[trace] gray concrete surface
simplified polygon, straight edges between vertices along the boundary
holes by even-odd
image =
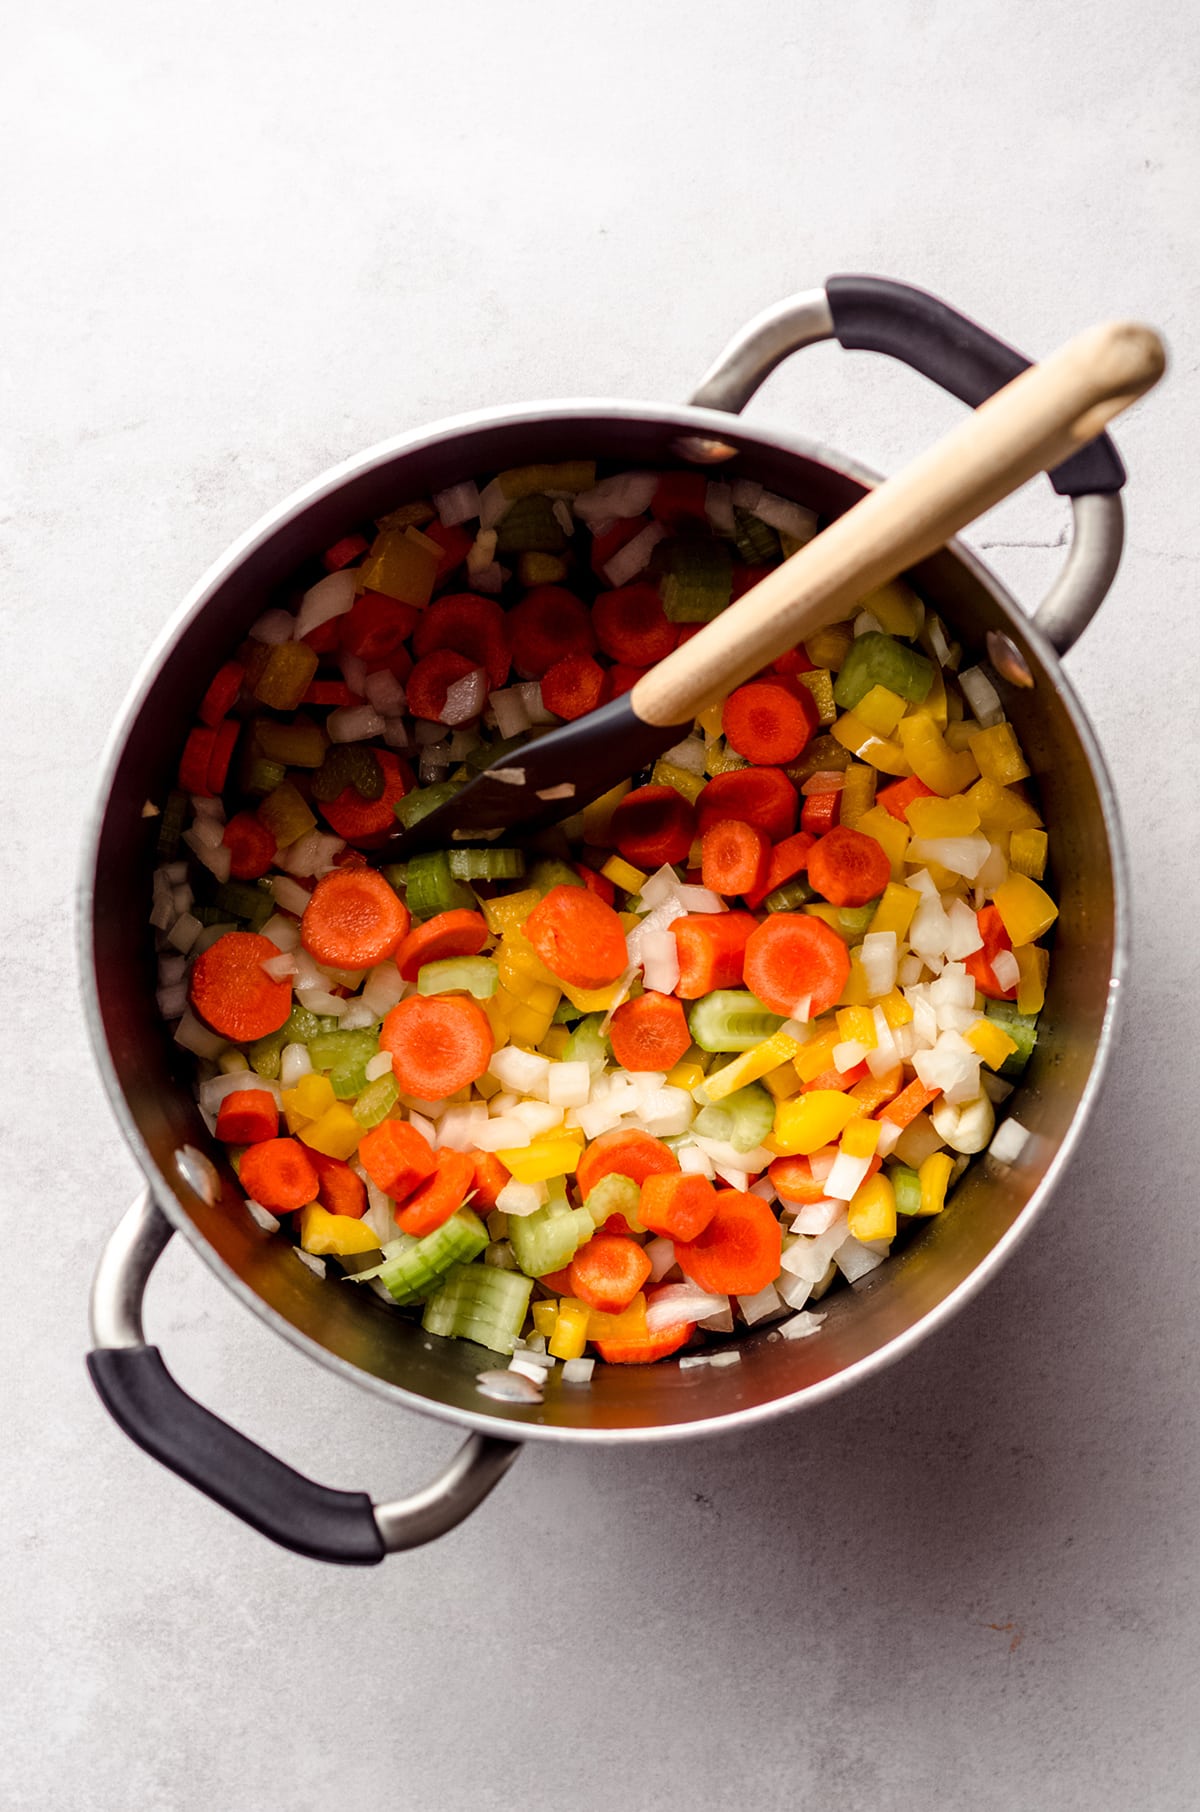
[[[1197,575],[1197,25],[1179,4],[802,4],[398,7],[367,0],[170,10],[133,0],[100,9],[50,0],[6,22],[0,65],[0,451],[5,1059],[1,1097],[7,1276],[0,1340],[6,1460],[0,1472],[0,1803],[13,1812],[160,1812],[393,1805],[451,1812],[826,1806],[849,1812],[1193,1807],[1200,1798],[1196,1203]],[[1085,1149],[1039,1230],[966,1317],[858,1394],[744,1439],[606,1456],[534,1451],[460,1533],[367,1576],[320,1569],[261,1542],[132,1449],[100,1413],[83,1373],[86,1286],[100,1243],[138,1184],[95,1079],[76,1001],[69,904],[77,844],[106,727],[146,644],[196,575],[260,511],[329,462],[401,428],[480,403],[565,394],[680,396],[743,317],[836,269],[871,269],[925,283],[1034,352],[1103,315],[1143,314],[1173,342],[1171,383],[1119,433],[1130,472],[1130,548],[1115,594],[1070,664],[1117,774],[1135,872],[1138,952],[1120,1052]],[[451,1432],[349,1391],[267,1334],[183,1251],[170,1251],[153,1286],[149,1322],[184,1383],[291,1461],[334,1483],[392,1493],[421,1481],[452,1450]],[[778,376],[752,407],[888,468],[952,421],[956,408],[909,375],[822,347]],[[1042,489],[1025,492],[975,532],[997,568],[1032,603],[1056,571],[1064,513]]]

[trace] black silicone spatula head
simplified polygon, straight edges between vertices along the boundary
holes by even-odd
[[[532,738],[518,752],[509,752],[408,829],[399,826],[385,849],[373,852],[373,861],[391,862],[418,850],[495,840],[499,835],[519,841],[525,836],[572,815],[651,762],[688,734],[689,723],[663,727],[640,719],[628,693],[584,717]]]

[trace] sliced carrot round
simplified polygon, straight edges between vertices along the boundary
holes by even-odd
[[[248,1147],[240,1160],[239,1179],[247,1197],[276,1213],[292,1212],[317,1199],[319,1183],[318,1175],[307,1149],[293,1137],[271,1139]]]
[[[871,837],[853,828],[839,825],[832,828],[810,849],[807,860],[807,874],[812,887],[832,904],[841,907],[860,907],[881,894],[891,879],[891,862],[880,844]]]
[[[673,995],[648,991],[616,1008],[610,1023],[609,1033],[614,1057],[622,1068],[630,1072],[669,1071],[681,1060],[692,1041],[681,1002]]]
[[[433,722],[442,722],[450,687],[480,667],[480,662],[450,649],[438,649],[417,661],[409,675],[406,688],[408,710],[414,717]]]
[[[310,1149],[309,1156],[317,1173],[319,1182],[318,1201],[331,1213],[357,1219],[362,1218],[367,1206],[366,1190],[362,1178],[344,1161]]]
[[[678,1241],[693,1241],[702,1233],[716,1211],[717,1193],[708,1177],[695,1175],[656,1173],[644,1179],[638,1214],[643,1225],[652,1233]]]
[[[788,680],[784,675],[751,681],[732,692],[723,703],[722,724],[728,745],[752,763],[778,766],[797,759],[819,723],[819,713],[812,693],[801,683]]]
[[[652,867],[685,861],[695,834],[695,814],[691,804],[671,786],[648,785],[631,790],[619,803],[612,816],[610,836],[625,860],[640,866]]]
[[[823,1185],[814,1179],[808,1156],[792,1155],[775,1158],[768,1168],[767,1174],[780,1199],[793,1203],[810,1204],[824,1199]]]
[[[745,986],[772,1011],[789,1017],[808,1004],[803,1017],[813,1019],[835,1004],[840,997],[851,969],[847,946],[832,928],[815,916],[782,912],[773,914],[753,932],[746,944],[743,977]]]
[[[628,693],[649,670],[649,668],[625,663],[616,663],[608,671],[610,697],[615,698]]]
[[[432,1147],[420,1131],[405,1120],[388,1118],[369,1130],[358,1143],[358,1160],[377,1187],[394,1200],[406,1199],[435,1169],[436,1161]]]
[[[539,679],[559,660],[570,654],[591,654],[595,647],[595,637],[588,607],[573,593],[561,586],[541,585],[532,588],[508,614],[507,625],[515,668],[526,678]]]
[[[276,855],[277,845],[274,835],[254,813],[243,811],[235,814],[225,825],[222,841],[231,851],[230,873],[233,878],[243,880],[258,879],[266,873]]]
[[[217,1116],[216,1137],[224,1143],[248,1145],[275,1138],[278,1130],[278,1113],[274,1096],[266,1089],[245,1088],[231,1092],[221,1103]]]
[[[394,1078],[402,1092],[423,1101],[439,1101],[474,1082],[486,1069],[494,1048],[492,1030],[484,1010],[470,997],[458,996],[410,996],[391,1009],[382,1023],[379,1049],[392,1053]]]
[[[641,1340],[597,1337],[594,1343],[602,1359],[608,1364],[650,1364],[669,1356],[685,1344],[692,1334],[695,1323],[686,1322],[673,1325]]]
[[[601,1232],[593,1236],[575,1255],[568,1268],[571,1294],[591,1308],[603,1313],[618,1314],[630,1304],[650,1275],[653,1264],[643,1248],[628,1236]]]
[[[434,1231],[461,1207],[474,1185],[474,1167],[469,1155],[453,1150],[441,1149],[436,1154],[436,1168],[394,1213],[401,1232],[420,1238]]]
[[[421,966],[432,961],[478,954],[484,947],[490,936],[486,922],[480,913],[470,909],[460,908],[440,913],[409,931],[395,952],[395,957],[402,979],[412,982],[417,980]]]
[[[648,667],[672,652],[678,639],[678,627],[667,620],[658,587],[644,583],[636,583],[600,594],[593,607],[593,622],[599,647],[614,661],[640,667]]]
[[[493,600],[474,593],[453,593],[437,599],[420,616],[412,635],[413,650],[418,658],[446,648],[467,658],[473,666],[483,666],[487,670],[489,691],[503,687],[509,675],[511,660],[504,610]]]
[[[391,954],[409,929],[409,912],[382,874],[371,868],[341,868],[320,878],[301,919],[301,940],[305,949],[319,962],[338,969],[359,970],[374,966]]]
[[[704,833],[702,841],[701,868],[703,885],[723,896],[754,895],[765,881],[768,871],[771,846],[764,832],[757,827],[733,818],[710,826]]]
[[[265,937],[251,932],[227,932],[201,954],[193,967],[189,987],[190,1002],[199,1016],[217,1033],[238,1043],[250,1042],[280,1029],[292,1008],[291,981],[275,981],[262,970],[262,963],[279,955],[278,947]]]
[[[701,1234],[692,1242],[676,1242],[675,1255],[680,1268],[700,1288],[715,1294],[755,1295],[779,1276],[781,1255],[781,1227],[768,1204],[759,1195],[733,1190],[719,1190],[714,1214]]]
[[[629,964],[623,924],[614,909],[586,887],[559,885],[552,888],[527,918],[523,928],[525,936],[549,971],[569,986],[589,990],[601,989],[616,981]]]
[[[726,817],[757,825],[772,842],[780,841],[796,831],[797,793],[791,782],[781,770],[768,767],[751,767],[719,774],[708,782],[697,800],[698,829],[701,835],[713,824]]]
[[[339,644],[348,653],[369,662],[384,661],[397,651],[412,631],[419,615],[415,607],[376,592],[362,592],[349,611],[336,619]]]
[[[567,721],[573,721],[595,710],[604,700],[607,690],[607,673],[590,655],[576,654],[563,657],[546,672],[541,683],[542,701],[546,708]]]
[[[675,939],[681,974],[675,991],[681,999],[697,999],[712,991],[739,987],[742,983],[745,947],[758,922],[749,912],[732,911],[725,913],[687,915],[674,921],[670,928]]]
[[[627,1176],[640,1186],[650,1174],[679,1172],[678,1161],[670,1148],[644,1131],[618,1129],[601,1135],[588,1146],[579,1160],[576,1172],[576,1181],[584,1202],[603,1177],[612,1174]]]
[[[473,1165],[474,1208],[478,1211],[487,1211],[495,1208],[498,1195],[511,1179],[510,1173],[494,1153],[474,1151],[469,1154]]]
[[[365,800],[351,784],[331,801],[316,801],[318,808],[334,833],[360,848],[367,849],[381,847],[396,826],[395,804],[414,786],[411,768],[392,751],[377,747],[372,750],[384,776],[384,789],[376,800]]]

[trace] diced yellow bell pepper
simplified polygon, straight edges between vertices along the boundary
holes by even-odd
[[[824,902],[817,901],[809,904],[802,909],[805,915],[820,919],[839,935],[845,938],[845,932],[841,924],[840,915],[841,909]]]
[[[546,552],[526,551],[519,554],[517,565],[518,580],[523,585],[529,587],[545,584],[559,584],[565,579],[569,570],[568,562],[561,556]]]
[[[819,724],[826,728],[833,725],[838,715],[833,689],[833,675],[827,667],[817,667],[794,677],[809,690],[817,707]]]
[[[559,1313],[559,1300],[550,1298],[533,1302],[531,1315],[536,1333],[540,1334],[548,1340],[553,1336]]]
[[[965,897],[970,885],[965,878],[935,861],[927,860],[922,865],[940,894],[944,896],[950,894],[960,897]],[[950,902],[944,899],[942,903],[948,906]]]
[[[317,670],[320,658],[306,642],[288,641],[271,647],[269,656],[253,687],[254,697],[270,708],[282,711],[295,711]]]
[[[560,982],[540,959],[519,928],[511,928],[505,933],[496,951],[499,982],[526,1003],[541,1008],[548,1004],[553,1012],[561,993]]]
[[[777,1102],[791,1098],[800,1091],[802,1085],[792,1063],[785,1063],[762,1078],[764,1086]]]
[[[1014,832],[1021,829],[1041,827],[1042,821],[1035,808],[1013,790],[1000,785],[992,779],[983,777],[971,787],[967,796],[974,804],[979,813],[981,827],[985,834],[992,836],[999,832]]]
[[[993,900],[1014,948],[1033,943],[1053,924],[1058,915],[1058,908],[1052,899],[1037,883],[1025,875],[1013,875],[994,890]]]
[[[897,1223],[894,1187],[887,1176],[878,1172],[862,1184],[851,1199],[848,1208],[848,1227],[850,1235],[863,1242],[895,1238]]]
[[[540,1046],[553,1022],[553,1007],[548,1011],[522,1003],[509,1017],[508,1027],[510,1042],[533,1050]]]
[[[923,796],[911,800],[906,809],[906,817],[913,835],[924,840],[968,836],[979,829],[980,820],[977,808],[967,795],[956,795],[948,798]]]
[[[800,1082],[806,1085],[833,1066],[833,1049],[841,1040],[841,1034],[835,1024],[803,1044],[793,1059],[792,1065]]]
[[[441,554],[436,544],[411,525],[405,528],[387,528],[378,535],[356,576],[356,585],[359,592],[374,591],[422,610],[429,602]]]
[[[685,1057],[666,1075],[666,1086],[674,1087],[690,1091],[703,1082],[705,1073],[702,1064],[694,1059]]]
[[[938,729],[943,731],[947,728],[949,719],[948,696],[942,669],[935,657],[932,679],[928,693],[920,705],[914,708],[930,718]]]
[[[895,580],[869,593],[860,600],[860,608],[874,616],[887,634],[907,639],[916,638],[924,620],[924,606],[915,593],[901,581]]]
[[[671,787],[690,803],[694,803],[707,784],[707,775],[694,773],[675,764],[659,758],[652,771],[653,784]]]
[[[1013,870],[1035,881],[1040,881],[1044,876],[1048,852],[1048,838],[1045,830],[1027,829],[1013,832],[1010,841],[1008,860]]]
[[[629,1340],[635,1341],[647,1339],[646,1304],[644,1293],[639,1292],[625,1310],[616,1315],[592,1309],[587,1312],[587,1338],[594,1341],[598,1339]],[[566,1303],[576,1299],[564,1299],[564,1308]]]
[[[754,1048],[738,1055],[720,1069],[710,1072],[703,1083],[710,1102],[715,1102],[725,1098],[739,1088],[763,1078],[771,1071],[795,1056],[803,1048],[800,1041],[780,1030]]]
[[[299,1138],[311,1148],[329,1157],[346,1160],[353,1154],[366,1130],[355,1118],[351,1108],[345,1102],[337,1101],[323,1113],[300,1129]]]
[[[612,815],[620,801],[631,789],[632,781],[622,781],[583,808],[583,842],[601,848],[609,845]]]
[[[878,736],[888,738],[907,709],[907,700],[883,686],[877,684],[870,688],[854,708],[854,714]]]
[[[875,1155],[882,1129],[879,1122],[861,1114],[847,1123],[841,1137],[840,1148],[847,1156],[858,1159],[869,1158]]]
[[[839,822],[845,827],[854,828],[874,804],[877,778],[874,766],[855,763],[845,770],[844,786],[841,795],[839,815]]]
[[[885,887],[870,926],[870,933],[893,931],[900,943],[905,939],[921,897],[918,891],[892,881]]]
[[[970,738],[971,751],[978,765],[981,776],[992,779],[1002,786],[1027,778],[1031,771],[1024,757],[1012,725],[1006,721],[973,733]]]
[[[881,1010],[890,1029],[895,1030],[911,1022],[914,1016],[913,1009],[897,986],[888,994],[882,997],[875,1003]]]
[[[840,670],[854,641],[853,625],[848,621],[842,621],[818,630],[805,640],[804,647],[808,658],[816,668],[827,668],[835,672]]]
[[[556,1359],[568,1360],[582,1357],[587,1341],[591,1313],[585,1304],[574,1298],[563,1298],[559,1304],[554,1328],[548,1339],[547,1352]],[[643,1305],[641,1321],[644,1328],[645,1318]]]
[[[908,758],[900,744],[873,731],[855,711],[847,711],[832,726],[831,734],[837,742],[875,770],[899,777],[906,777],[912,770]]]
[[[497,988],[493,996],[483,999],[480,1003],[488,1019],[491,1029],[495,1048],[499,1049],[510,1041],[510,1015],[518,1003],[503,988]]]
[[[993,1071],[998,1071],[1009,1056],[1018,1049],[1017,1043],[1003,1029],[997,1021],[981,1016],[967,1030],[964,1035],[966,1041],[971,1047]]]
[[[596,467],[594,461],[574,460],[554,463],[539,463],[508,469],[498,474],[496,480],[504,496],[512,501],[531,495],[553,491],[573,494],[592,489],[596,482]]]
[[[879,1077],[868,1075],[855,1084],[848,1092],[860,1105],[860,1112],[867,1116],[873,1115],[900,1092],[904,1075],[903,1066],[899,1064]]]
[[[893,881],[900,882],[904,876],[904,855],[911,837],[908,827],[880,805],[876,804],[860,817],[855,827],[861,833],[867,835],[880,844],[889,858]]]
[[[643,915],[633,911],[619,911],[618,915],[626,936],[640,925]],[[698,862],[693,866],[699,866]]]
[[[914,773],[936,793],[947,796],[963,792],[977,776],[978,771],[974,757],[969,753],[954,753],[946,742],[941,730],[923,708],[901,719],[897,729],[901,745]]]
[[[394,529],[402,529],[411,526],[420,527],[430,523],[435,519],[436,511],[428,499],[414,500],[399,506],[376,519],[377,530]]]
[[[870,1050],[878,1047],[873,1013],[866,1006],[846,1006],[838,1009],[835,1016],[839,1035],[839,1041],[860,1043]]]
[[[617,887],[630,894],[638,894],[647,879],[647,874],[617,855],[612,855],[599,871]]]
[[[316,819],[303,797],[292,782],[285,779],[259,804],[257,815],[275,837],[281,848],[310,833],[316,826]]]
[[[570,1174],[575,1171],[580,1154],[580,1142],[559,1132],[534,1140],[529,1146],[501,1150],[496,1154],[503,1165],[518,1182],[531,1184]]]
[[[520,927],[529,914],[540,902],[541,897],[536,889],[529,888],[512,893],[481,900],[480,905],[490,931],[497,937]]]
[[[539,1047],[541,1053],[555,1061],[561,1060],[570,1036],[568,1028],[564,1025],[552,1023],[549,1029],[540,1042]]]
[[[723,700],[718,700],[706,706],[696,714],[695,722],[707,738],[714,739],[722,735],[723,723]]]
[[[1018,964],[1019,974],[1016,1001],[1017,1012],[1027,1015],[1036,1015],[1044,1005],[1049,963],[1049,952],[1042,946],[1030,944],[1017,948],[1014,952]]]
[[[920,1203],[917,1213],[922,1216],[932,1215],[941,1212],[945,1204],[945,1195],[955,1160],[947,1152],[938,1151],[927,1157],[918,1167],[918,1175],[920,1183]]]
[[[952,715],[944,731],[947,744],[955,753],[970,752],[970,738],[976,727],[973,723]],[[961,712],[961,705],[955,695],[951,695],[951,699]]]
[[[622,992],[623,982],[619,979],[603,988],[590,990],[574,987],[564,983],[562,987],[562,993],[581,1013],[606,1012],[615,1005]]]
[[[292,1089],[283,1091],[281,1099],[290,1131],[294,1133],[301,1126],[317,1118],[333,1105],[336,1097],[328,1076],[318,1072],[310,1072],[300,1077]]]
[[[239,1050],[231,1049],[222,1054],[218,1060],[218,1071],[223,1074],[231,1074],[249,1070],[249,1063],[244,1053]]]
[[[842,1006],[864,1006],[873,1004],[873,998],[866,973],[862,964],[861,944],[850,949],[850,971],[837,1005]]]
[[[767,1143],[779,1155],[809,1155],[837,1139],[852,1118],[859,1113],[859,1104],[842,1092],[833,1090],[810,1090],[798,1097],[778,1103],[772,1134]]]
[[[482,1100],[489,1100],[495,1095],[502,1092],[502,1086],[497,1078],[493,1076],[489,1072],[485,1072],[473,1085],[475,1091]]]
[[[346,1255],[377,1250],[380,1243],[377,1235],[362,1219],[331,1213],[315,1201],[301,1209],[299,1222],[300,1244],[305,1252],[316,1255]]]

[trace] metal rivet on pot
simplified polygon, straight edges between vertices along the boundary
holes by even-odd
[[[696,435],[684,435],[676,438],[671,444],[672,451],[679,457],[696,464],[715,464],[724,462],[736,456],[738,448],[718,439]]]
[[[1024,657],[1006,633],[989,629],[986,639],[989,657],[997,672],[1012,684],[1027,689],[1034,687],[1034,677]]]
[[[477,1389],[483,1394],[501,1402],[524,1405],[540,1404],[543,1400],[543,1390],[536,1382],[521,1373],[508,1370],[492,1370],[478,1374],[475,1381]]]
[[[212,1162],[194,1146],[186,1144],[177,1150],[175,1157],[176,1169],[181,1179],[202,1201],[211,1206],[219,1200],[221,1192],[220,1180]]]

